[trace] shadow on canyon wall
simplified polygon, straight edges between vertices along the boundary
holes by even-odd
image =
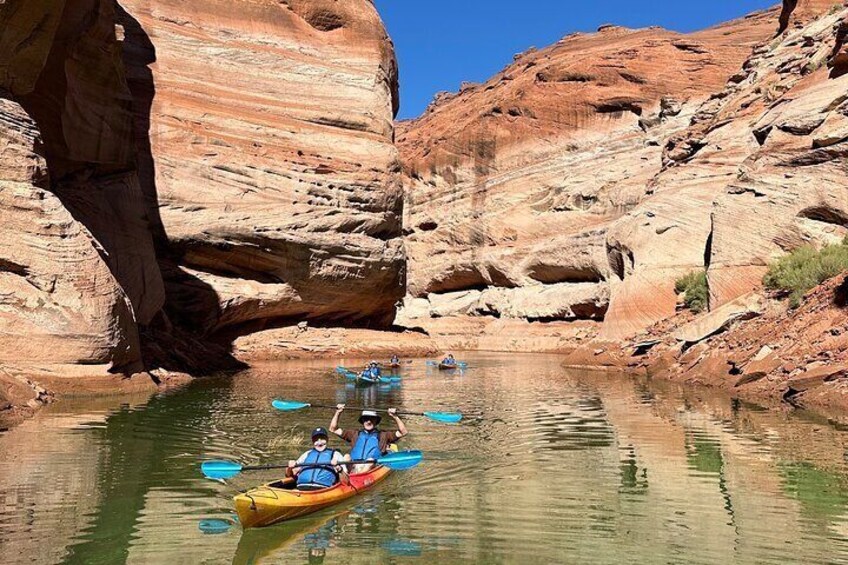
[[[194,319],[190,312],[206,312],[212,319],[220,316],[219,296],[212,287],[179,267],[179,252],[169,245],[167,233],[159,211],[160,201],[156,180],[156,165],[153,153],[152,111],[157,90],[151,66],[157,61],[155,44],[139,22],[115,0],[115,21],[123,27],[122,58],[127,74],[127,83],[133,99],[133,137],[136,153],[136,166],[145,212],[165,290],[165,300],[163,306],[151,323],[140,328],[145,363],[151,368],[159,367],[199,374],[223,370],[237,369],[245,366],[232,357],[231,341],[223,340],[209,341],[203,333],[201,321]]]
[[[62,9],[60,22],[33,88],[11,97],[34,119],[42,138],[51,191],[74,218],[90,232],[101,257],[132,306],[132,314],[117,314],[116,324],[128,323],[130,348],[136,353],[116,349],[112,353],[113,372],[126,374],[158,368],[201,374],[242,367],[232,356],[230,343],[209,343],[184,313],[185,304],[195,309],[198,302],[211,317],[219,314],[218,297],[210,286],[179,269],[161,219],[151,138],[151,115],[156,89],[150,65],[157,61],[154,45],[142,26],[115,0],[102,0],[95,11],[82,0],[69,0]],[[123,40],[116,35],[116,24],[124,28]],[[140,355],[134,344],[136,328],[139,336]]]

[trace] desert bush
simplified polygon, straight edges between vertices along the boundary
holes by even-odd
[[[675,281],[675,291],[679,294],[683,294],[685,306],[697,314],[707,309],[708,299],[708,287],[706,271],[705,270],[691,272]]]
[[[812,246],[803,246],[771,263],[763,281],[766,288],[787,293],[789,297],[790,306],[794,308],[800,305],[801,300],[806,293],[816,286],[848,269],[848,237],[840,244],[828,245],[819,250]]]

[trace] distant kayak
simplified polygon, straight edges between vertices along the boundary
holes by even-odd
[[[383,379],[379,376],[373,374],[364,373],[357,375],[356,380],[358,384],[369,385],[375,384],[383,382]]]
[[[463,370],[468,368],[468,364],[463,361],[455,361],[452,363],[448,363],[443,360],[441,361],[428,360],[426,362],[427,366],[436,367],[440,370],[446,371],[459,369]]]

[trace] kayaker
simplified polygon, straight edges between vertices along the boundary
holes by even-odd
[[[396,354],[392,356],[390,362],[391,365],[398,365],[400,364],[400,360],[398,356]]]
[[[335,434],[345,441],[352,445],[351,453],[344,458],[347,460],[359,460],[376,459],[387,453],[391,445],[408,434],[406,426],[398,416],[396,408],[390,408],[387,412],[397,425],[397,430],[389,431],[382,431],[377,428],[382,418],[376,411],[368,410],[363,410],[358,421],[363,427],[359,430],[344,430],[339,427],[339,420],[342,413],[345,408],[345,404],[339,404],[329,426],[330,432]],[[357,473],[366,472],[372,468],[373,464],[356,465],[352,472]]]
[[[328,448],[328,433],[326,429],[319,427],[312,432],[311,437],[313,448],[303,454],[296,460],[289,461],[288,467],[297,478],[297,488],[304,491],[324,489],[334,485],[340,480],[341,469],[340,464],[344,459],[343,455],[338,451]],[[307,465],[318,464],[323,466],[317,467],[307,466]]]
[[[453,355],[454,354],[448,354],[446,358],[443,359],[442,364],[447,365],[456,365],[456,361]]]

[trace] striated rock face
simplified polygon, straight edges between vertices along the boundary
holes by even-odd
[[[26,2],[14,0],[7,3],[0,21],[8,46],[2,57],[0,76],[7,76],[5,86],[34,119],[43,140],[52,191],[75,218],[87,227],[103,248],[103,258],[129,298],[138,322],[148,324],[164,303],[164,289],[155,256],[135,165],[130,95],[124,77],[120,46],[114,34],[115,3],[104,0],[68,0],[64,2]]]
[[[70,364],[130,372],[164,359],[195,367],[205,348],[195,339],[226,330],[227,336],[293,320],[382,325],[390,323],[404,287],[400,171],[393,139],[398,83],[393,47],[370,0],[262,0],[188,2],[172,0],[9,0],[0,3],[0,186],[1,235],[7,243],[0,253],[0,362],[41,369]]]
[[[124,0],[120,21],[129,84],[133,94],[142,181],[160,244],[172,318],[189,322],[204,334],[226,329],[240,333],[272,321],[311,319],[328,322],[386,324],[392,321],[395,302],[403,296],[403,253],[401,237],[401,189],[392,122],[397,106],[397,70],[392,46],[371,1],[287,0],[186,2],[181,0]]]
[[[399,318],[404,323],[436,328],[433,318],[455,315],[511,317],[533,320],[603,319],[600,338],[625,339],[676,313],[675,279],[693,270],[708,269],[713,308],[758,288],[769,260],[807,241],[820,243],[841,239],[848,228],[845,156],[842,146],[845,139],[846,7],[830,0],[802,0],[686,37],[659,29],[630,30],[604,25],[597,34],[569,36],[550,48],[517,56],[515,63],[483,85],[465,85],[458,94],[442,94],[420,119],[400,125],[398,137],[407,178],[406,242],[409,259],[410,310]],[[495,308],[489,294],[509,303],[508,308]],[[571,304],[585,304],[589,292],[594,308],[571,308]],[[528,294],[541,304],[528,306]]]
[[[708,231],[711,195],[701,195],[697,185],[675,196],[661,194],[653,178],[662,170],[665,140],[686,129],[700,105],[736,72],[753,48],[774,33],[777,15],[773,10],[688,36],[656,28],[633,30],[606,25],[596,34],[573,34],[550,47],[516,56],[516,61],[483,85],[467,85],[456,95],[441,95],[420,119],[399,125],[398,140],[406,175],[405,225],[410,296],[429,300],[431,316],[458,313],[522,318],[530,320],[611,319],[614,327],[655,298],[644,292],[657,278],[640,274],[644,267],[665,269],[667,278],[680,267],[669,258],[676,255],[674,230],[694,223],[703,235],[681,243],[699,251],[701,265]],[[444,301],[460,291],[498,296],[497,300],[463,300],[448,308]],[[653,205],[638,213],[639,225],[616,227],[644,201]],[[664,254],[641,254],[640,247],[658,241],[665,247]],[[657,310],[631,323],[635,328],[659,315]],[[506,302],[511,306],[491,308],[486,304]],[[672,311],[676,300],[672,290],[669,295]],[[638,286],[626,280],[641,276]],[[539,304],[527,303],[531,294]]]
[[[51,365],[82,364],[96,372],[95,366],[126,371],[140,369],[140,354],[136,324],[149,322],[164,302],[164,289],[155,259],[134,164],[129,93],[123,80],[119,46],[115,39],[113,3],[105,1],[27,2],[13,0],[0,6],[0,89],[4,89],[0,119],[4,149],[0,158],[2,193],[4,249],[0,267],[5,339],[0,340],[0,360],[43,368]]]
[[[47,166],[43,156],[41,139],[33,121],[18,104],[0,97],[0,218],[0,238],[4,243],[0,249],[0,364],[17,366],[47,363],[62,365],[101,365],[106,369],[130,366],[139,360],[138,336],[129,300],[99,254],[96,241],[89,231],[73,217],[54,194],[48,191]]]
[[[848,232],[848,186],[845,181],[848,170],[848,78],[838,72],[838,30],[848,18],[848,8],[842,8],[788,31],[778,43],[760,51],[746,64],[747,76],[737,87],[729,91],[704,124],[709,136],[719,122],[734,118],[731,125],[738,136],[755,140],[733,180],[716,200],[713,210],[713,237],[708,270],[712,305],[720,305],[759,285],[769,261],[804,243],[822,244],[841,240]]]
[[[689,271],[708,268],[712,308],[759,288],[769,260],[805,242],[834,240],[843,233],[846,194],[838,179],[844,177],[844,160],[837,149],[817,150],[813,130],[838,143],[845,84],[833,79],[824,67],[834,47],[835,24],[844,16],[845,10],[834,10],[832,2],[799,2],[787,32],[758,47],[728,83],[695,111],[689,127],[665,140],[662,169],[649,183],[655,194],[615,223],[609,231],[608,243],[631,269],[613,282],[612,299],[602,335],[609,338],[628,337],[675,313],[674,280]],[[832,114],[829,126],[819,127]]]

